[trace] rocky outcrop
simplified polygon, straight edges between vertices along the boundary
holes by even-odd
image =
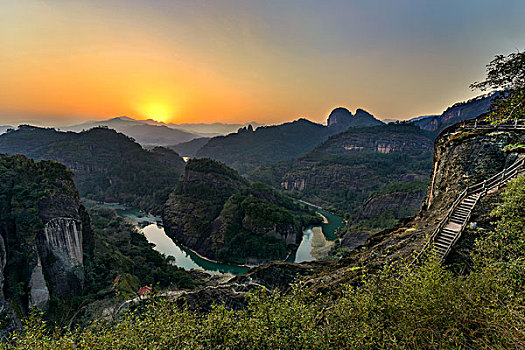
[[[385,264],[403,259],[409,262],[413,261],[415,256],[423,247],[457,197],[467,186],[484,180],[497,173],[514,162],[518,155],[519,150],[507,153],[504,149],[506,145],[525,142],[525,130],[463,130],[459,124],[446,129],[435,141],[434,165],[430,183],[421,209],[414,217],[403,219],[392,229],[385,230],[371,236],[364,245],[351,252],[347,256],[317,272],[314,278],[309,278],[309,285],[326,290],[339,290],[343,283],[360,283],[361,274],[358,268],[365,267],[367,272],[379,271]],[[463,235],[453,249],[446,262],[464,263],[468,259],[469,253],[473,248],[475,238],[482,234],[484,230],[491,229],[492,218],[488,215],[498,201],[497,192],[482,197],[474,209],[470,221],[473,225],[469,232]],[[318,284],[321,279],[323,284]]]
[[[29,288],[30,292],[29,299],[29,308],[35,307],[40,310],[44,310],[45,309],[50,298],[50,295],[46,280],[44,276],[41,261],[38,255],[37,265],[32,270],[29,282]]]
[[[473,130],[463,130],[458,127],[451,127],[443,132],[441,136],[436,140],[434,158],[434,167],[429,186],[424,203],[424,210],[430,210],[451,203],[460,192],[468,186],[480,182],[498,172],[513,162],[518,155],[512,153],[508,153],[503,150],[506,145],[523,142],[523,132],[519,131]]]
[[[44,229],[37,239],[37,246],[45,266],[48,283],[51,285],[56,296],[61,297],[66,297],[81,292],[84,278],[83,271],[83,250],[82,223],[76,218],[54,218],[45,223]]]
[[[351,127],[364,126],[369,126],[380,125],[384,123],[374,118],[373,115],[362,109],[357,109],[355,116],[347,109],[342,107],[338,107],[333,110],[330,114],[327,120],[327,125],[329,129],[340,131],[344,131]]]
[[[51,161],[36,162],[20,155],[11,157],[3,155],[0,159],[1,175],[4,181],[0,185],[0,205],[2,209],[0,216],[0,285],[6,299],[20,311],[25,312],[32,306],[45,311],[49,298],[70,298],[81,293],[84,279],[83,266],[84,253],[93,251],[93,239],[89,224],[89,218],[80,202],[78,193],[73,182],[72,174],[62,164]]]

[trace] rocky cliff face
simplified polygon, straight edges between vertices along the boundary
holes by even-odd
[[[80,202],[71,174],[62,164],[50,161],[35,162],[22,156],[4,156],[0,157],[0,175],[3,181],[0,186],[0,266],[0,284],[3,294],[0,303],[7,307],[6,300],[18,310],[25,313],[30,307],[36,307],[41,310],[45,310],[51,297],[63,298],[72,297],[81,292],[84,279],[83,270],[83,254],[92,250],[92,233],[89,226],[89,218]]]
[[[430,183],[421,209],[414,217],[402,221],[395,228],[377,233],[368,239],[365,245],[354,251],[346,257],[319,273],[324,281],[332,279],[336,282],[323,285],[322,289],[338,288],[341,282],[348,281],[358,282],[360,275],[350,271],[349,266],[366,266],[368,271],[375,271],[383,266],[387,262],[400,259],[412,260],[415,253],[419,252],[459,194],[468,186],[484,180],[513,163],[518,156],[517,152],[506,152],[504,149],[506,145],[525,142],[525,132],[518,130],[494,131],[476,131],[464,130],[458,125],[446,129],[437,139],[435,144],[434,165]],[[489,194],[479,200],[471,218],[471,222],[475,221],[478,227],[489,229],[491,219],[488,214],[492,210],[497,199],[497,194]],[[484,233],[480,230],[463,236],[453,249],[448,260],[458,259],[458,255],[463,256],[463,261],[473,246],[473,237]],[[461,255],[456,250],[462,250]]]
[[[251,263],[282,258],[286,255],[287,246],[291,249],[299,244],[302,236],[302,227],[310,220],[317,220],[306,210],[302,210],[290,200],[263,184],[249,184],[233,170],[220,163],[205,159],[189,161],[176,193],[172,194],[166,204],[163,215],[166,231],[174,239],[202,255],[212,259],[247,262]]]
[[[513,153],[508,153],[503,150],[505,146],[523,141],[523,132],[518,131],[488,131],[484,130],[470,131],[464,131],[457,127],[451,127],[443,132],[440,138],[436,139],[434,158],[434,167],[424,204],[424,209],[431,210],[450,203],[456,195],[468,186],[480,182],[503,169],[514,161],[517,155]]]

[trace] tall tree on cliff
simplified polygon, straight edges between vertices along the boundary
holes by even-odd
[[[487,76],[485,80],[481,82],[475,82],[469,86],[473,89],[479,89],[483,91],[492,90],[503,90],[493,99],[489,112],[489,120],[496,124],[507,122],[525,116],[525,52],[518,52],[507,55],[497,55],[487,66]]]

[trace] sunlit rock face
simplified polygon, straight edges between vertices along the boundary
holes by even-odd
[[[45,245],[45,249],[49,249],[56,257],[66,264],[73,266],[82,265],[83,261],[82,244],[82,236],[81,223],[71,218],[55,218],[46,223],[44,230],[44,237],[43,242]]]
[[[93,237],[90,225],[89,216],[81,203],[71,172],[62,164],[52,161],[36,162],[21,155],[12,156],[0,155],[0,175],[3,179],[0,183],[0,311],[6,311],[13,322],[17,323],[18,316],[26,314],[32,306],[44,312],[50,299],[70,298],[81,294],[84,280],[84,254],[91,254],[93,247]]]
[[[47,281],[51,286],[56,295],[64,297],[73,295],[81,291],[84,279],[83,266],[82,223],[76,218],[65,218],[61,217],[52,219],[46,223],[42,233],[38,236],[37,243],[38,251],[41,256],[43,265],[46,271]]]
[[[29,284],[30,293],[29,298],[29,308],[35,307],[40,310],[44,310],[45,309],[50,298],[49,289],[48,289],[46,280],[44,276],[41,262],[40,257],[38,257],[37,264],[32,270],[30,279]]]

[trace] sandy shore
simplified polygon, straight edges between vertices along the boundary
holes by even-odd
[[[314,226],[312,229],[313,235],[311,246],[312,246],[311,255],[317,259],[321,259],[327,256],[333,247],[336,241],[327,241],[322,231],[322,228],[318,226]]]
[[[322,214],[319,212],[316,213],[321,216],[323,219],[323,224],[328,224],[329,222],[327,218]]]

